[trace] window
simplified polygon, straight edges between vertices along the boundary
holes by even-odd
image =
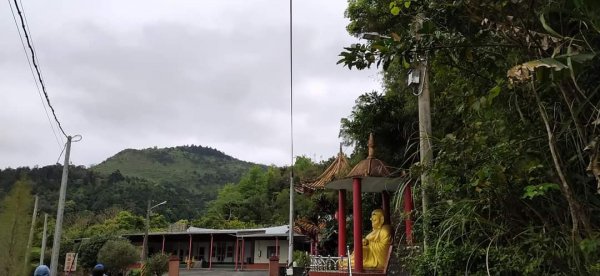
[[[276,256],[276,255],[279,251],[279,246],[275,247],[277,246],[267,246],[267,253],[266,257],[269,257]]]
[[[226,257],[233,257],[233,246],[227,246],[226,251]]]

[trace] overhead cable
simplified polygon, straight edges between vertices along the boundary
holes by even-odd
[[[11,10],[12,16],[20,38],[21,44],[25,53],[25,56],[33,79],[39,96],[47,118],[58,145],[59,149],[64,142],[61,138],[60,140],[56,132],[54,125],[51,120],[46,107],[46,104],[42,95],[42,93],[34,72],[33,69],[25,44],[13,10],[12,5],[10,0],[7,1]],[[25,19],[27,25],[27,23],[26,16]],[[29,29],[28,25],[27,29]],[[34,49],[35,51],[35,46]]]
[[[50,102],[50,100],[46,90],[45,85],[41,76],[40,70],[36,61],[35,52],[31,44],[31,43],[24,20],[23,15],[18,5],[17,0],[14,0],[14,3],[21,22],[21,26],[27,42],[28,48],[30,49],[32,61],[39,81],[46,99],[46,101],[51,110],[55,120],[58,125],[58,127],[66,138],[68,136],[65,132],[60,122],[57,117],[54,109]]]

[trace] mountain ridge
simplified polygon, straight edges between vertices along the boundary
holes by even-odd
[[[125,149],[89,169],[101,174],[108,175],[116,171],[125,176],[142,178],[159,183],[164,182],[175,183],[193,191],[199,191],[210,186],[211,190],[229,183],[236,183],[244,173],[253,166],[265,166],[259,164],[243,161],[230,156],[214,148],[194,145],[187,145],[165,148]]]

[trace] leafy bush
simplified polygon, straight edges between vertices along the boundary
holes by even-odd
[[[307,252],[297,250],[293,252],[293,260],[297,267],[308,267],[310,264],[310,258]]]
[[[168,264],[169,256],[165,254],[161,253],[157,253],[159,254],[154,254],[148,261],[145,266],[145,272],[147,272],[151,275],[161,276],[164,273],[168,271]]]
[[[104,236],[95,236],[87,240],[82,241],[79,251],[78,261],[81,266],[85,269],[91,269],[98,263],[97,260],[98,254],[101,248],[102,248],[109,238]]]
[[[129,241],[122,239],[117,240],[110,240],[105,243],[98,253],[98,262],[103,263],[107,268],[107,269],[113,273],[123,272],[128,266],[134,263],[139,260],[139,252],[136,247],[132,245]]]

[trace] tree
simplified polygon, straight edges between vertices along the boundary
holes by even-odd
[[[110,238],[111,237],[105,236],[93,236],[88,239],[83,240],[79,247],[79,253],[78,260],[82,268],[91,270],[98,262],[98,254],[101,249]]]
[[[128,240],[122,239],[116,240],[110,240],[106,242],[98,252],[98,261],[106,266],[108,270],[114,273],[120,273],[125,271],[128,266],[133,264],[139,260],[139,255],[140,253],[136,247],[131,244]]]
[[[158,276],[162,276],[164,273],[168,271],[168,268],[169,256],[165,254],[159,253],[151,256],[145,265],[145,271],[146,271],[152,275]]]
[[[600,95],[596,92],[600,86],[599,59],[596,55],[600,49],[599,6],[598,1],[470,1],[350,0],[346,14],[351,21],[347,28],[352,35],[370,32],[384,34],[374,40],[346,47],[339,61],[347,67],[362,69],[376,64],[384,70],[385,96],[398,91],[406,92],[397,83],[414,64],[427,59],[433,95],[434,165],[430,168],[411,167],[411,175],[418,175],[422,169],[428,169],[435,181],[431,207],[432,226],[428,236],[436,237],[434,250],[404,258],[416,275],[465,273],[510,274],[557,274],[578,275],[595,274],[599,271],[597,239],[600,222],[597,216],[600,204],[596,191],[600,173],[598,158],[598,110]],[[356,126],[369,125],[368,116],[354,118]],[[373,102],[372,109],[384,107],[384,103]],[[387,146],[382,151],[395,150]]]
[[[27,272],[22,271],[24,267],[23,262],[26,252],[27,242],[29,230],[29,219],[32,206],[31,187],[29,182],[25,180],[18,180],[8,194],[3,200],[0,208],[0,249],[0,275],[6,276],[17,275],[22,275]]]

